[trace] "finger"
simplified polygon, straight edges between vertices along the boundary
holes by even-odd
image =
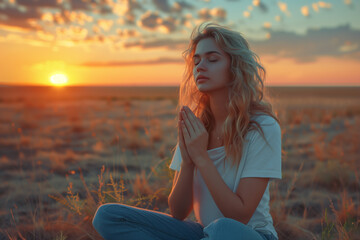
[[[182,119],[183,118],[179,117],[178,126],[178,132],[179,140],[179,144],[183,145],[184,143],[184,139],[182,127],[183,127],[181,123]]]
[[[194,131],[197,132],[202,129],[202,123],[200,121],[191,110],[190,108],[186,107],[187,110],[186,110],[188,114],[187,115],[192,123],[193,123]]]
[[[192,123],[191,123],[190,119],[187,115],[186,111],[183,111],[182,115],[184,120],[185,125],[188,131],[190,137],[193,136],[195,136],[195,130]]]
[[[182,127],[181,121],[179,121],[179,138],[181,139],[179,139],[181,143],[184,143],[184,139]]]
[[[181,122],[182,128],[182,133],[184,138],[185,146],[187,141],[188,143],[190,140],[190,135],[188,130],[186,126],[185,127],[185,122],[183,121]]]
[[[196,117],[195,115],[189,107],[186,106],[184,107],[186,114],[187,117],[191,123],[194,130],[195,132],[196,130],[197,125],[196,122]]]
[[[182,138],[181,140],[183,141],[184,144],[184,138],[183,131],[182,127],[183,129],[182,121],[186,121],[185,120],[183,116],[183,112],[181,111],[179,111],[179,120],[178,124],[179,128],[178,127],[179,132],[179,136],[183,137]]]
[[[206,129],[203,123],[200,119],[196,117],[196,124],[197,122],[198,129],[202,130],[206,130]]]

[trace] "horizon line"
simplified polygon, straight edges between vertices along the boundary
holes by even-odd
[[[87,85],[81,84],[77,85],[73,84],[69,85],[57,86],[49,84],[30,84],[18,83],[20,84],[14,83],[1,83],[0,81],[0,87],[52,87],[56,88],[77,87],[180,87],[180,85],[179,84],[175,85],[124,85],[126,84],[120,85]],[[276,84],[272,85],[271,84],[263,86],[265,87],[263,88],[270,87],[360,87],[360,83],[357,85],[304,85],[280,85]]]

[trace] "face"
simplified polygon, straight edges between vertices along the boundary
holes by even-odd
[[[219,48],[213,38],[206,38],[199,41],[196,47],[194,55],[193,60],[194,65],[193,70],[194,79],[199,91],[208,93],[221,90],[228,90],[226,84],[230,82],[230,57],[223,51]]]

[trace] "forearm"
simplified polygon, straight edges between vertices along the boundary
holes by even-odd
[[[193,207],[193,180],[194,166],[188,165],[182,165],[180,172],[172,191],[169,196],[168,201],[170,212],[173,217],[182,220],[186,218],[190,213]]]
[[[201,162],[202,164],[197,166],[200,172],[202,177],[208,188],[214,201],[219,209],[225,217],[234,219],[243,223],[246,224],[250,219],[246,210],[243,202],[241,198],[228,187],[222,178],[217,169],[211,160],[208,156],[201,156],[202,160],[197,162]]]

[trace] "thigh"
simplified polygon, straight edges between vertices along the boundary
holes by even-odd
[[[228,218],[219,218],[214,221],[204,228],[203,232],[205,237],[201,240],[215,240],[219,239],[226,240],[264,240],[263,236],[259,233],[250,227],[238,221]]]
[[[111,231],[121,231],[121,226],[125,226],[127,228],[126,233],[129,233],[130,229],[136,230],[148,235],[157,236],[153,239],[189,239],[200,240],[203,236],[203,227],[198,223],[187,220],[181,221],[174,218],[171,215],[155,211],[119,204],[103,204],[98,210],[94,219],[95,222],[96,217],[101,218],[97,221],[105,221],[112,226]],[[150,237],[145,239],[151,239]]]

